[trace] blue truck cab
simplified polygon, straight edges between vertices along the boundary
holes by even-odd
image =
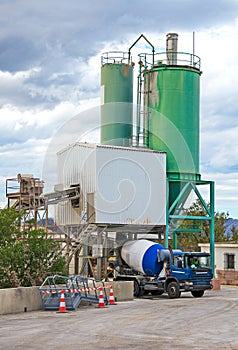
[[[165,283],[164,287],[168,294],[170,298],[175,298],[180,296],[181,292],[190,292],[195,297],[203,297],[204,291],[212,288],[212,270],[210,266],[210,254],[203,252],[190,252],[174,251],[170,256],[169,262],[165,268],[166,274],[164,282]]]

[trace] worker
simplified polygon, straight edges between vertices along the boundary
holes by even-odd
[[[197,268],[199,266],[199,262],[197,257],[194,257],[191,262],[191,268]]]

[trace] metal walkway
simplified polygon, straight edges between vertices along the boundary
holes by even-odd
[[[44,309],[46,310],[57,311],[59,308],[61,292],[64,291],[66,307],[67,310],[76,310],[81,302],[98,303],[99,299],[98,292],[100,288],[96,284],[96,280],[92,278],[74,275],[69,277],[58,275],[48,276],[43,283],[39,288]],[[105,292],[104,295],[105,304],[108,304],[108,300]],[[104,287],[104,283],[100,281],[102,287]]]

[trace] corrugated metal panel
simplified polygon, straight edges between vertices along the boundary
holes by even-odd
[[[56,223],[59,225],[75,225],[80,223],[81,221],[81,211],[80,209],[76,209],[72,207],[71,202],[67,201],[64,201],[57,204],[55,213],[56,217]]]
[[[152,152],[146,152],[129,148],[114,147],[114,148],[100,146],[97,151],[97,187],[95,200],[96,216],[97,223],[129,224],[150,225],[165,225],[166,221],[166,156],[164,153]]]
[[[58,153],[58,179],[64,188],[69,188],[71,185],[80,184],[83,194],[79,216],[75,215],[75,210],[68,205],[63,208],[58,209],[58,224],[62,223],[66,224],[75,224],[77,220],[81,220],[89,206],[91,213],[94,206],[95,214],[95,223],[114,224],[164,225],[166,221],[166,154],[164,153],[141,149],[85,144],[77,143],[66,148]],[[90,197],[93,203],[86,203]]]
[[[80,204],[80,208],[76,211],[71,205],[71,203],[61,205],[61,203],[57,205],[56,214],[56,221],[58,225],[79,224],[86,221],[87,203],[87,193],[95,192],[96,186],[96,171],[95,167],[96,161],[96,145],[84,143],[76,143],[70,146],[69,146],[57,153],[58,159],[58,180],[64,189],[66,189],[75,184],[80,184],[82,193]]]
[[[85,192],[86,193],[95,191],[96,184],[95,183],[96,178],[95,173],[95,165],[96,149],[96,145],[76,143],[66,148],[57,154],[58,156],[58,177],[59,183],[63,185],[64,188],[68,188],[74,184],[80,184]]]

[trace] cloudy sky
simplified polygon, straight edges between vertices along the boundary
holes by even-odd
[[[216,181],[216,211],[229,211],[231,217],[238,217],[238,51],[237,43],[238,31],[238,0],[149,0],[145,1],[125,0],[118,1],[110,0],[56,0],[0,0],[0,20],[1,24],[0,39],[0,130],[1,137],[0,148],[1,162],[0,181],[1,207],[5,201],[5,178],[15,177],[19,173],[31,173],[47,182],[50,176],[49,169],[52,145],[63,146],[78,140],[97,141],[98,109],[100,102],[100,57],[103,52],[113,50],[127,50],[142,32],[153,43],[157,50],[164,51],[166,32],[179,32],[179,51],[192,52],[192,33],[195,32],[195,52],[202,59],[201,97],[201,167],[202,179]],[[75,131],[64,140],[60,139],[61,130],[68,126]],[[77,124],[73,123],[77,114]]]

